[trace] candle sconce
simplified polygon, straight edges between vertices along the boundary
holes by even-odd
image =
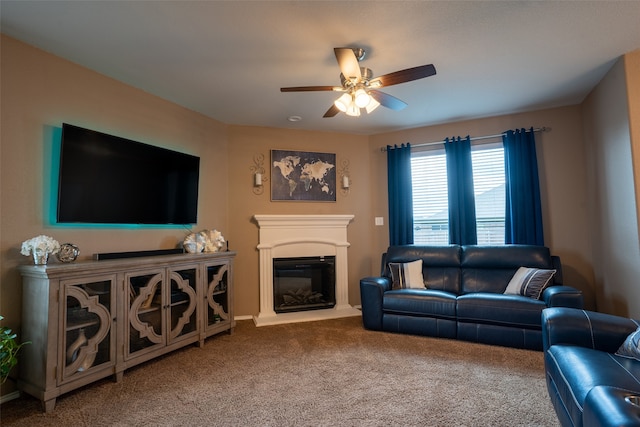
[[[340,191],[343,196],[347,196],[350,191],[350,187],[352,182],[350,178],[349,165],[349,160],[342,160],[339,171],[340,181]]]
[[[265,173],[264,162],[264,154],[256,154],[253,159],[254,165],[252,165],[250,169],[251,171],[253,182],[252,190],[254,194],[259,195],[263,194],[264,190],[264,183],[268,181],[268,178]]]

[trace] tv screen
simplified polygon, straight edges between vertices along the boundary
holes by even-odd
[[[57,223],[139,224],[193,224],[197,222],[197,212],[199,173],[199,157],[178,152],[90,130],[64,123],[62,130],[57,208]]]

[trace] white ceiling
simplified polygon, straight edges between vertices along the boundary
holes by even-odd
[[[640,1],[195,1],[0,1],[1,31],[10,36],[228,124],[336,131],[366,134],[580,103],[621,54],[640,48]],[[388,87],[382,90],[410,104],[402,112],[379,108],[371,114],[355,118],[340,114],[333,118],[321,118],[340,93],[326,92],[280,93],[280,86],[339,85],[339,70],[333,51],[333,47],[364,47],[368,53],[361,64],[373,70],[375,76],[424,64],[434,63],[438,75],[416,81]],[[302,116],[302,121],[293,123],[286,120],[289,115]]]

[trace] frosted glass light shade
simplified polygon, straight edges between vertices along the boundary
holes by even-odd
[[[369,114],[375,110],[379,105],[380,107],[380,103],[372,97],[370,97],[370,101],[365,108],[366,108],[367,113]]]
[[[339,110],[346,113],[348,108],[351,103],[352,99],[351,95],[347,93],[344,93],[343,95],[334,102],[334,104]]]
[[[363,89],[361,88],[356,91],[354,97],[355,103],[359,108],[363,108],[367,106],[369,103],[371,99],[370,95]]]
[[[354,103],[356,102],[351,102],[348,107],[346,113],[347,115],[351,116],[356,117],[360,116],[360,108]]]

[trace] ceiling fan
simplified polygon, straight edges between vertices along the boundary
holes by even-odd
[[[326,112],[323,117],[333,117],[342,111],[350,116],[359,116],[363,107],[369,114],[380,105],[395,110],[402,110],[408,105],[401,100],[378,90],[380,88],[425,78],[436,74],[435,67],[431,64],[405,69],[380,76],[374,78],[372,70],[365,67],[360,67],[359,62],[365,57],[365,50],[361,48],[347,48],[334,48],[334,52],[340,68],[341,86],[314,86],[288,87],[280,88],[281,92],[334,91],[343,93]]]

